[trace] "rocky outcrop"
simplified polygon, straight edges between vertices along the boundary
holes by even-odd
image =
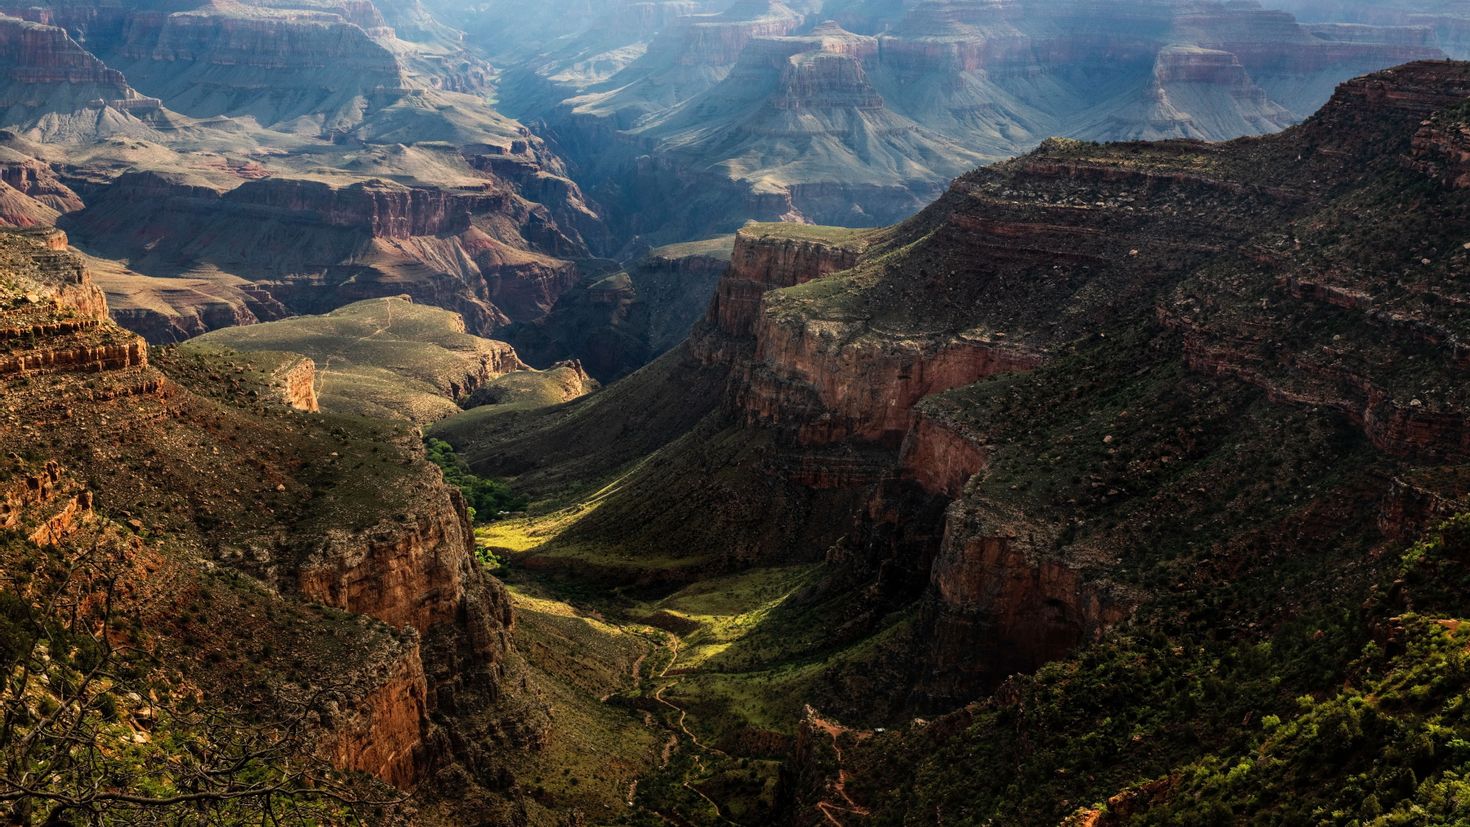
[[[9,346],[0,356],[0,375],[26,376],[49,373],[107,372],[147,366],[147,345],[136,336],[107,325],[105,298],[92,282],[76,257],[66,251],[67,239],[62,232],[50,228],[6,235],[5,239],[31,247],[17,269],[25,274],[27,289],[17,293],[0,329],[0,342]]]
[[[1470,120],[1461,113],[1459,117],[1438,113],[1415,134],[1410,161],[1413,168],[1453,189],[1470,189]]]
[[[423,483],[416,494],[422,498],[404,519],[386,520],[366,531],[350,533],[328,531],[293,573],[298,591],[319,602],[377,618],[395,627],[411,626],[424,634],[438,624],[454,622],[460,615],[466,591],[465,581],[475,574],[469,552],[473,540],[461,502],[451,496],[451,492],[436,481]]]
[[[55,211],[58,215],[72,212],[82,209],[84,205],[79,196],[60,180],[50,166],[31,158],[17,155],[0,161],[0,180],[13,189]]]
[[[92,515],[93,494],[77,485],[75,481],[67,477],[58,462],[52,460],[35,469],[22,468],[0,490],[0,529],[23,531],[28,541],[41,546],[57,546],[76,531],[84,520]]]
[[[316,412],[320,410],[316,392],[317,373],[315,362],[306,356],[289,360],[272,372],[272,381],[279,389],[283,402],[290,407],[305,412]]]
[[[929,702],[957,701],[973,695],[977,688],[996,683],[1015,672],[1029,672],[1050,661],[1064,657],[1080,645],[1096,640],[1112,625],[1127,617],[1132,607],[1111,595],[1106,587],[1064,562],[1041,553],[1036,537],[997,530],[993,516],[971,506],[952,507],[947,519],[944,541],[932,568],[923,624],[927,630],[930,673],[915,690]]]
[[[705,320],[727,337],[752,336],[759,313],[761,299],[767,291],[804,283],[854,266],[863,247],[862,239],[832,243],[818,238],[788,237],[781,233],[768,234],[748,229],[737,232],[728,270],[718,284]]]
[[[427,686],[421,653],[416,643],[403,646],[382,661],[366,665],[356,679],[371,688],[358,703],[344,709],[340,705],[328,710],[322,722],[327,733],[320,747],[321,754],[336,767],[371,775],[401,789],[412,789],[426,777],[425,769],[432,764],[432,756],[426,755],[425,722],[428,717]]]
[[[545,207],[530,203],[505,186],[489,180],[480,188],[411,187],[376,179],[340,186],[300,179],[266,178],[223,191],[179,177],[152,173],[128,173],[89,195],[87,208],[68,217],[64,225],[96,253],[130,259],[134,270],[172,274],[192,269],[221,270],[233,277],[229,292],[241,298],[220,308],[239,317],[244,309],[259,319],[280,318],[282,309],[318,314],[357,300],[408,293],[418,302],[460,311],[475,332],[486,334],[513,321],[540,319],[579,278],[577,266],[557,255],[585,256],[586,247],[561,232]],[[169,333],[194,324],[183,318],[168,323]],[[145,329],[158,327],[156,318],[138,313]],[[201,315],[178,308],[178,317]],[[153,287],[167,291],[167,282],[155,281]],[[155,303],[173,305],[164,294]],[[140,239],[148,252],[137,256]]]
[[[879,335],[838,325],[790,320],[772,320],[767,313],[756,327],[756,360],[737,398],[747,424],[771,426],[790,432],[800,444],[817,445],[853,440],[898,446],[913,424],[913,407],[928,395],[971,384],[995,374],[1031,369],[1041,362],[1040,354],[991,340],[962,337],[917,338]]]
[[[967,482],[987,467],[987,457],[984,448],[955,424],[946,422],[937,416],[920,411],[915,415],[913,425],[905,436],[900,455],[900,471],[926,491],[953,499],[961,495]]]
[[[311,361],[289,358],[270,369],[213,356],[168,354],[164,360],[183,382],[199,382],[208,396],[196,395],[158,371],[141,340],[110,322],[102,295],[60,231],[0,233],[0,444],[12,458],[41,451],[67,460],[0,468],[0,524],[47,544],[63,544],[84,526],[109,533],[136,557],[154,532],[171,536],[168,559],[188,560],[181,573],[141,565],[127,577],[129,594],[159,589],[168,608],[142,616],[149,634],[166,637],[180,632],[177,602],[219,563],[262,579],[269,589],[232,575],[240,590],[218,605],[266,601],[240,610],[241,629],[211,629],[231,652],[248,645],[301,637],[303,624],[332,639],[326,651],[353,651],[347,662],[316,663],[308,631],[282,674],[245,676],[227,674],[194,637],[176,663],[217,702],[264,722],[273,697],[309,707],[317,752],[341,769],[365,772],[409,790],[461,757],[464,751],[444,739],[437,722],[464,715],[489,720],[509,656],[510,603],[503,590],[476,564],[464,501],[421,455],[417,437],[361,448],[363,458],[388,450],[401,456],[386,463],[398,481],[340,510],[293,514],[285,493],[289,482],[299,500],[332,499],[357,481],[330,476],[356,437],[340,421],[329,429],[260,401],[272,392],[299,409],[314,407]],[[310,684],[333,687],[311,701],[299,697]],[[354,614],[324,615],[315,602]],[[127,519],[128,533],[108,525],[110,518]],[[256,657],[275,658],[268,645]]]

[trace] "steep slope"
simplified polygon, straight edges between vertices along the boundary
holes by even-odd
[[[535,251],[536,246],[575,256],[586,249],[560,232],[545,207],[528,201],[498,177],[477,175],[456,150],[418,150],[416,154],[439,158],[463,176],[451,182],[400,183],[367,175],[327,175],[326,180],[270,176],[225,188],[185,176],[141,172],[124,174],[89,193],[87,206],[62,222],[91,253],[128,261],[129,267],[152,276],[187,276],[220,272],[252,282],[265,296],[297,312],[321,312],[359,299],[407,293],[419,301],[461,312],[475,332],[488,333],[514,319],[539,318],[579,279],[574,263]]]
[[[1463,464],[1466,448],[1459,278],[1467,253],[1462,134],[1470,66],[1442,62],[1412,64],[1344,84],[1318,116],[1280,135],[1220,144],[1046,142],[1036,153],[966,175],[914,220],[877,233],[778,225],[743,229],[709,314],[688,346],[590,399],[491,431],[450,419],[444,431],[483,472],[513,476],[550,497],[543,514],[495,532],[512,558],[580,583],[701,585],[713,570],[741,579],[797,562],[821,565],[770,602],[743,605],[756,619],[705,666],[696,665],[660,694],[712,750],[681,777],[730,813],[755,805],[729,761],[785,758],[780,810],[800,824],[979,820],[1053,825],[1093,801],[1114,800],[1078,823],[1179,823],[1218,805],[1245,817],[1287,811],[1209,773],[1251,752],[1267,713],[1284,723],[1305,695],[1329,703],[1367,663],[1411,671],[1362,647],[1389,618],[1362,608],[1398,570],[1397,551],[1470,504]],[[1339,788],[1356,812],[1358,772],[1402,763],[1392,747],[1368,739],[1354,761],[1320,768],[1310,801]],[[1439,788],[1406,784],[1376,791],[1383,810],[1432,804]],[[1447,785],[1457,757],[1417,764]],[[618,451],[591,434],[625,421]],[[674,398],[703,419],[670,419]],[[723,400],[707,403],[709,382],[724,380]],[[577,454],[545,449],[570,443],[594,446]]]
[[[606,229],[554,154],[523,126],[496,113],[485,100],[488,68],[415,3],[359,3],[133,4],[65,2],[12,7],[0,46],[0,61],[9,61],[12,105],[0,118],[12,170],[41,169],[73,198],[38,207],[24,189],[46,188],[37,176],[1,192],[8,223],[19,226],[64,223],[77,243],[97,257],[127,264],[103,281],[115,299],[118,318],[158,342],[175,341],[219,326],[276,318],[291,312],[328,310],[358,299],[404,293],[466,314],[478,332],[544,314],[580,277],[573,261],[606,244]],[[148,98],[133,90],[132,81],[152,90]]]
[[[122,674],[148,676],[140,691],[173,713],[173,700],[208,698],[204,713],[240,717],[265,739],[279,727],[306,736],[283,747],[282,760],[318,759],[432,799],[442,776],[484,791],[492,820],[521,818],[499,763],[487,761],[486,744],[534,746],[538,702],[511,695],[510,605],[502,588],[477,567],[462,499],[445,485],[410,432],[348,419],[307,417],[286,407],[312,407],[311,384],[293,381],[310,363],[164,354],[161,372],[141,339],[107,321],[104,298],[56,230],[0,238],[3,261],[3,417],[0,437],[8,454],[0,523],[34,545],[6,547],[5,571],[46,571],[37,545],[92,562],[89,589],[123,578],[128,632],[145,657]],[[44,600],[50,581],[40,578],[7,581],[6,600]],[[161,795],[187,779],[165,772]]]
[[[701,317],[730,257],[734,236],[719,236],[711,239],[654,248],[613,274],[588,279],[576,289],[562,295],[546,318],[510,327],[504,334],[527,358],[541,365],[574,358],[601,382],[610,382],[634,371],[683,342],[695,321]]]
[[[132,88],[122,74],[82,48],[60,28],[7,15],[0,15],[0,57],[5,69],[4,87],[0,91],[0,121],[8,126],[24,128],[31,137],[51,141],[76,141],[116,136],[153,137],[176,130],[181,120],[167,112],[157,98],[144,96]]]

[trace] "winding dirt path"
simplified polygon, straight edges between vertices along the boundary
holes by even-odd
[[[686,738],[699,752],[729,758],[728,753],[704,743],[687,727],[687,710],[663,697],[663,693],[679,683],[681,679],[677,679],[660,685],[649,697],[678,714],[675,722],[679,734]],[[719,803],[692,784],[687,776],[681,780],[681,786],[708,803],[722,823],[736,827],[740,825],[726,817]],[[681,651],[679,638],[670,632],[663,640],[672,653],[669,660],[660,671],[655,680],[664,681],[676,664]],[[664,747],[660,769],[667,767],[679,740],[678,735],[673,735]],[[692,758],[700,773],[708,773],[708,768],[703,755],[695,753]],[[659,816],[669,820],[663,813]]]
[[[818,716],[811,716],[817,730],[825,734],[830,738],[838,769],[836,781],[828,784],[829,798],[824,798],[816,804],[816,808],[822,813],[827,823],[833,827],[849,827],[846,823],[837,817],[836,813],[845,813],[865,818],[871,815],[870,809],[856,803],[850,796],[845,787],[851,775],[845,767],[845,759],[839,738],[846,732],[842,728]]]

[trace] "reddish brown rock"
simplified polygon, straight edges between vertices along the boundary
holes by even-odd
[[[983,471],[988,463],[985,450],[955,425],[943,421],[921,411],[915,416],[913,426],[904,438],[900,462],[903,473],[921,486],[924,490],[950,498],[958,497],[971,477]]]
[[[764,314],[756,329],[756,360],[736,398],[747,423],[774,426],[793,432],[800,443],[814,445],[851,440],[898,445],[913,423],[913,406],[928,395],[967,385],[996,374],[1031,369],[1041,362],[1040,355],[1024,349],[980,339],[940,337],[933,339],[883,336],[824,323],[775,320]]]
[[[1125,618],[1130,610],[1127,603],[1112,596],[1107,587],[1092,580],[1062,560],[1048,558],[1026,537],[997,532],[991,517],[966,508],[949,514],[944,542],[932,570],[924,624],[928,630],[931,673],[917,691],[932,699],[969,697],[979,685],[994,684],[1014,672],[1027,672],[1070,653],[1079,645],[1098,639],[1109,627]]]
[[[801,284],[856,265],[863,244],[859,243],[833,244],[814,239],[771,236],[743,230],[737,234],[728,270],[718,284],[706,320],[726,336],[741,337],[752,335],[759,312],[761,298],[766,291]]]
[[[327,733],[320,747],[321,754],[336,767],[371,775],[401,789],[410,790],[425,779],[426,771],[431,765],[425,749],[425,731],[429,708],[421,654],[417,645],[407,645],[386,664],[372,664],[364,681],[374,687],[357,704],[345,709],[340,707],[324,722]]]
[[[128,173],[89,197],[88,208],[70,217],[67,227],[97,253],[128,258],[140,239],[148,239],[149,253],[132,259],[132,266],[142,272],[221,269],[233,277],[225,287],[230,299],[201,302],[239,317],[241,309],[260,319],[280,318],[287,310],[317,314],[358,300],[408,294],[416,301],[461,312],[472,331],[484,336],[513,321],[538,320],[581,276],[575,264],[557,255],[585,256],[582,243],[561,233],[545,207],[530,203],[505,186],[489,180],[482,187],[446,188],[411,186],[376,180],[339,187],[300,179],[266,178],[223,191],[157,173]],[[196,317],[209,324],[188,296],[173,319],[159,319],[142,309],[130,317],[165,341]],[[227,322],[232,315],[211,315]]]
[[[400,509],[359,530],[299,522],[279,511],[288,481],[305,497],[330,491],[332,483],[310,475],[305,483],[291,475],[305,472],[299,451],[318,448],[298,435],[306,423],[277,419],[294,415],[238,409],[186,391],[148,363],[146,344],[108,321],[100,292],[58,231],[8,232],[0,235],[0,437],[10,455],[44,446],[63,452],[78,465],[67,475],[57,463],[0,472],[0,527],[22,529],[39,543],[58,544],[95,521],[93,492],[67,479],[84,473],[114,513],[122,505],[140,510],[128,542],[141,547],[143,532],[163,531],[179,537],[169,555],[201,554],[187,569],[197,577],[206,553],[283,589],[245,589],[250,599],[284,601],[289,613],[302,613],[312,600],[380,620],[394,631],[375,625],[357,629],[369,651],[320,683],[336,686],[318,705],[318,751],[342,769],[369,773],[409,790],[464,754],[442,738],[430,716],[482,714],[496,701],[509,657],[510,602],[475,562],[464,500],[419,453],[417,436],[389,450],[402,450],[407,470],[392,490],[355,504],[352,515]],[[309,410],[314,400],[310,361],[290,359],[265,380],[278,386],[284,400]],[[260,395],[239,387],[244,370],[204,361],[192,369],[204,371],[210,393],[240,393],[249,407]],[[275,609],[241,616],[250,623],[272,623]],[[145,588],[148,570],[130,577],[131,588]],[[211,669],[202,652],[189,650],[199,669]],[[179,623],[171,602],[161,624]],[[289,680],[271,691],[298,692]],[[169,589],[185,581],[160,574]]]

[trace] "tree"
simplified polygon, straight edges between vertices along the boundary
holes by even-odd
[[[402,802],[397,794],[375,794],[371,785],[336,772],[313,754],[312,709],[337,688],[329,686],[300,699],[285,699],[258,721],[196,701],[178,702],[155,690],[167,668],[142,648],[118,643],[129,638],[114,625],[123,550],[111,547],[101,533],[56,576],[0,576],[0,798],[0,819],[22,825],[113,824],[345,824],[394,820]]]

